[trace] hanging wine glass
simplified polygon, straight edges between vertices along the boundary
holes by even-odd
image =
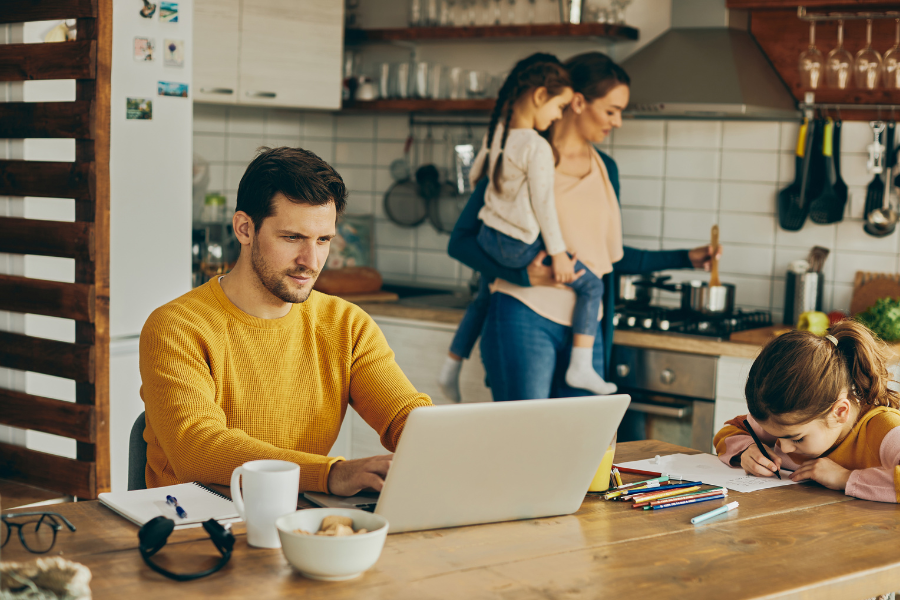
[[[815,47],[815,21],[810,21],[810,40],[808,48],[800,54],[799,65],[801,87],[805,89],[810,89],[814,90],[818,88],[821,82],[821,77],[823,66],[824,58],[821,52]]]
[[[851,54],[843,48],[843,29],[844,23],[842,19],[838,21],[837,37],[838,45],[826,56],[826,69],[825,73],[827,85],[832,88],[839,89],[847,89],[850,82],[851,65],[853,64],[853,58]]]
[[[854,63],[854,69],[856,86],[861,89],[867,89],[872,90],[877,87],[882,73],[883,63],[880,53],[873,49],[871,44],[872,34],[872,19],[867,19],[866,47],[859,51],[856,56]]]
[[[900,89],[900,18],[895,19],[895,45],[885,53],[883,63],[884,87],[888,89]]]

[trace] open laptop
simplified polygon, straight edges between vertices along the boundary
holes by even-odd
[[[306,499],[320,506],[373,510],[388,520],[391,533],[570,514],[578,510],[607,448],[630,402],[628,395],[613,395],[525,401],[447,405],[416,409],[410,413],[380,495],[336,496],[318,493],[304,493]]]

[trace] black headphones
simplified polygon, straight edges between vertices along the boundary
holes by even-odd
[[[167,570],[151,561],[151,557],[157,553],[166,543],[175,526],[175,521],[162,516],[158,516],[144,524],[138,533],[140,554],[147,565],[156,572],[177,581],[189,581],[207,576],[218,571],[230,560],[235,539],[230,530],[230,525],[223,526],[212,518],[201,524],[209,535],[211,540],[222,555],[221,560],[213,567],[202,572],[183,574],[178,574]]]

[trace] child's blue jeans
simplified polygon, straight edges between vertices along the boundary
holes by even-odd
[[[463,318],[458,327],[450,347],[450,351],[459,357],[467,359],[482,331],[487,316],[490,303],[490,291],[489,286],[492,280],[481,274],[478,292],[467,308]]]
[[[579,260],[575,266],[575,271],[584,270],[585,274],[567,285],[575,291],[577,297],[572,319],[572,334],[595,336],[597,329],[597,321],[603,295],[603,281],[593,273]],[[539,252],[545,249],[541,236],[531,244],[527,244],[482,224],[477,239],[479,246],[497,262],[508,268],[526,268]],[[484,321],[482,316],[479,328],[479,334]],[[545,262],[550,260],[549,256]]]

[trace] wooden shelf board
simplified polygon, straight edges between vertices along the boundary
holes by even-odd
[[[799,5],[811,9],[819,9],[826,8],[838,11],[846,11],[869,10],[881,8],[896,10],[896,3],[888,2],[884,0],[806,0],[794,2],[787,2],[783,0],[726,0],[726,8],[731,9],[739,9],[784,10],[796,11]]]
[[[602,37],[613,41],[628,40],[638,40],[639,30],[625,25],[612,25],[597,23],[569,24],[548,24],[480,26],[397,28],[383,29],[348,29],[345,33],[345,42],[350,43],[407,41],[413,42],[444,41],[482,39],[544,38],[565,37]]]
[[[395,112],[487,112],[493,109],[495,100],[491,98],[485,99],[453,100],[413,99],[382,99],[378,100],[345,102],[343,106],[343,110],[364,111]]]

